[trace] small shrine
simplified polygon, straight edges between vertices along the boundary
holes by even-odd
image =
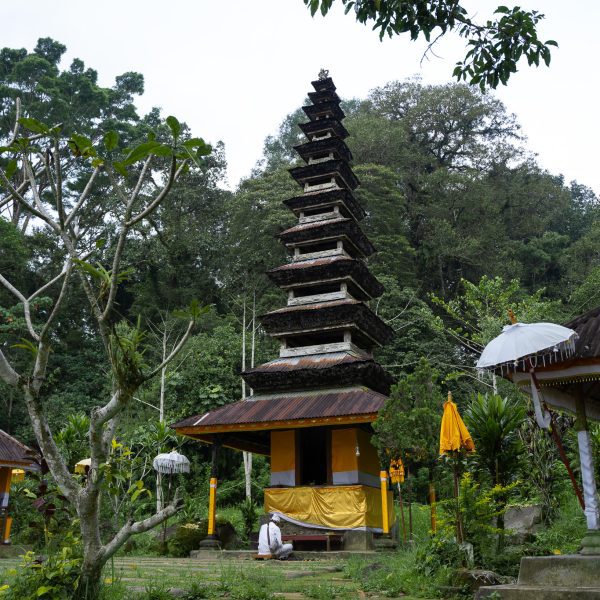
[[[392,378],[373,358],[373,350],[391,339],[393,332],[366,304],[383,293],[382,285],[370,272],[364,261],[376,251],[358,224],[366,215],[352,193],[360,184],[350,165],[352,155],[344,140],[350,135],[341,122],[345,117],[332,79],[322,72],[309,95],[312,104],[302,107],[309,121],[299,125],[308,140],[294,148],[305,163],[289,170],[303,191],[283,203],[298,217],[298,223],[278,236],[290,254],[289,262],[267,272],[271,280],[287,294],[287,306],[261,316],[262,328],[281,344],[278,358],[241,374],[254,393],[249,398],[173,424],[178,433],[215,445],[262,454],[270,457],[271,475],[270,487],[265,490],[264,509],[305,530],[387,532],[394,519],[391,493],[386,488],[387,478],[381,476],[378,454],[371,442],[372,424],[386,400]],[[216,487],[215,471],[211,483]]]
[[[5,545],[10,544],[10,534],[13,520],[9,513],[9,505],[11,482],[22,478],[25,470],[38,471],[39,467],[36,455],[34,451],[2,430],[0,430],[0,543]]]

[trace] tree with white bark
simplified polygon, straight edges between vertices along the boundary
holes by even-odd
[[[99,141],[79,135],[63,136],[60,125],[52,127],[30,118],[22,118],[17,104],[17,118],[11,138],[0,150],[0,208],[9,204],[17,205],[35,227],[43,229],[54,237],[62,262],[44,284],[33,292],[20,290],[10,281],[10,272],[0,273],[0,284],[12,294],[22,309],[28,336],[12,347],[0,346],[0,379],[19,392],[26,407],[36,439],[55,481],[79,517],[83,556],[82,569],[76,596],[80,598],[96,598],[104,565],[132,535],[149,530],[174,514],[182,502],[177,492],[173,501],[154,514],[138,521],[127,520],[111,539],[103,539],[99,515],[106,484],[106,467],[121,416],[140,387],[163,371],[184,346],[199,318],[208,309],[195,303],[177,315],[187,321],[185,333],[155,367],[147,365],[144,358],[145,337],[140,320],[131,324],[118,315],[117,289],[131,274],[123,266],[125,246],[165,200],[183,170],[199,166],[212,149],[200,138],[184,139],[181,126],[175,117],[168,117],[165,140],[160,142],[154,134],[132,149],[120,149],[118,133],[110,131]],[[47,387],[50,352],[60,333],[58,326],[68,298],[77,285],[81,287],[88,304],[88,319],[82,326],[98,334],[102,341],[110,380],[110,396],[91,411],[88,437],[91,466],[88,477],[76,479],[71,472],[45,416],[44,397]],[[30,309],[34,300],[43,296],[52,298],[51,308],[41,314]],[[18,366],[17,352],[30,351],[31,358],[28,369]]]

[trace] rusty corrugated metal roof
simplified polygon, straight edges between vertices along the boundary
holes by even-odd
[[[274,310],[261,316],[261,318],[267,315],[301,312],[320,309],[326,307],[354,305],[363,303],[354,299],[344,299],[340,300],[335,300],[323,302],[290,306],[283,307],[283,308]]]
[[[372,357],[355,355],[348,352],[336,352],[332,353],[328,353],[304,356],[283,358],[279,358],[259,366],[251,370],[253,372],[264,372],[287,371],[306,369],[325,369],[337,364],[369,361],[373,361]]]
[[[0,430],[0,463],[4,462],[11,463],[18,463],[25,466],[35,464],[36,453],[30,448],[2,430]]]
[[[366,415],[376,413],[383,407],[387,398],[383,394],[364,388],[330,392],[307,393],[299,395],[283,395],[272,399],[260,400],[244,400],[229,404],[207,413],[190,417],[172,425],[174,429],[195,427],[200,432],[205,428],[222,425],[269,423],[281,421],[288,421],[329,417],[342,417],[354,415]]]
[[[319,221],[305,223],[299,224],[285,230],[278,235],[283,236],[287,234],[311,229],[315,228],[319,228],[326,224],[327,225],[350,222],[352,220],[344,217],[338,217],[340,218],[327,219]]]
[[[575,330],[579,336],[575,348],[575,357],[580,358],[600,358],[600,307],[597,307],[577,317],[564,325]]]

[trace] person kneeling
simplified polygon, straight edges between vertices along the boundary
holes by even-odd
[[[270,555],[278,559],[283,560],[287,559],[293,551],[293,545],[290,543],[282,543],[280,526],[279,528],[280,518],[278,515],[272,515],[270,521],[262,525],[259,532],[258,551],[258,555]]]

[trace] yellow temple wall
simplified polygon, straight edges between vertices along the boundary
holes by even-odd
[[[358,428],[348,428],[346,429],[333,429],[331,433],[332,437],[331,447],[332,451],[332,481],[334,485],[344,485],[361,484],[379,488],[380,486],[379,472],[380,468],[377,453],[370,441],[370,434]],[[357,448],[359,453],[357,457]]]
[[[295,460],[296,450],[296,434],[295,430],[272,430],[271,435],[271,486],[279,485],[290,486],[294,486],[296,482],[296,464]]]
[[[265,512],[278,513],[291,522],[308,527],[335,530],[348,530],[349,529],[382,531],[382,498],[380,490],[369,486],[357,485],[337,486],[281,488],[267,488],[264,494]],[[387,491],[388,521],[391,526],[395,521],[395,517],[392,491]]]

